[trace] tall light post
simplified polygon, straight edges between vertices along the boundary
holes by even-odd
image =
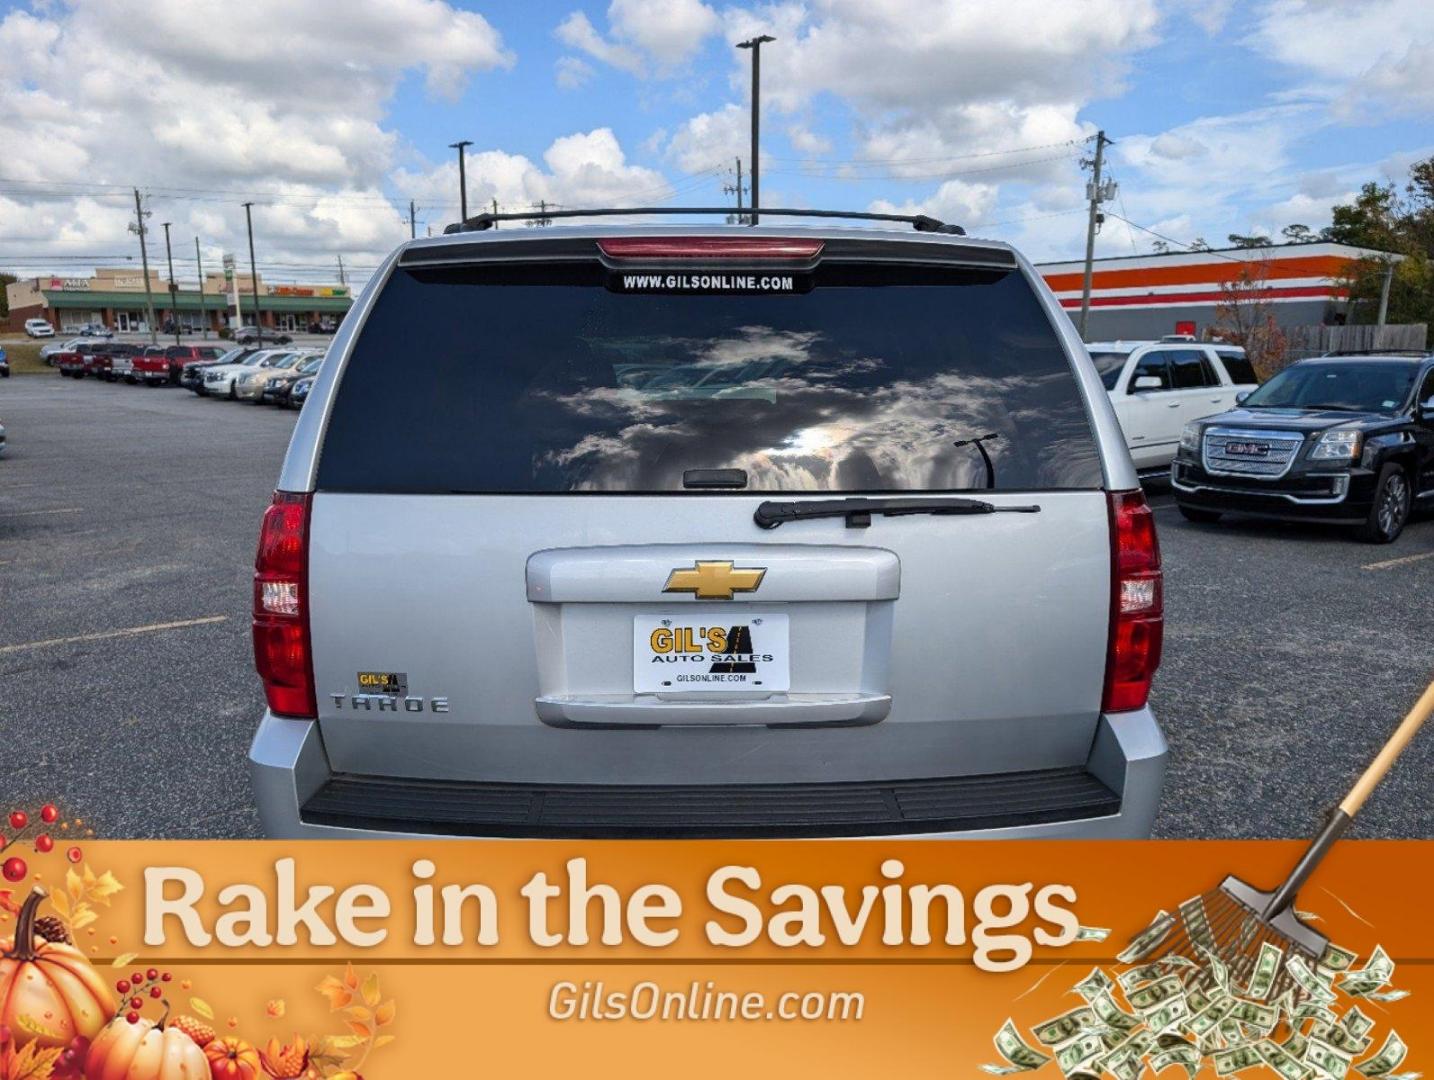
[[[253,202],[247,202],[243,204],[246,214],[246,224],[251,265],[251,287],[253,299],[256,334],[256,344],[259,348],[263,349],[263,330],[262,319],[259,304],[259,294],[257,280],[257,269],[254,250],[252,223],[252,210]],[[239,320],[242,327],[242,314]]]
[[[759,134],[760,112],[760,57],[762,45],[776,40],[772,37],[764,34],[736,44],[738,48],[751,50],[752,57],[751,74],[751,125],[750,180],[751,208],[750,223],[754,225],[758,223],[759,193]]]
[[[171,320],[174,332],[176,345],[180,345],[180,325],[177,310],[177,285],[174,278],[174,274],[170,236],[171,222],[163,222],[162,226],[164,230],[167,261],[168,265]]]
[[[467,204],[465,158],[465,148],[473,144],[471,140],[462,140],[448,145],[452,148],[457,149],[458,153],[459,176],[460,182],[460,221],[466,221],[468,217]]]

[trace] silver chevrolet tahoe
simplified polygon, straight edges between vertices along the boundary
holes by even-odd
[[[1002,243],[967,238],[926,218],[893,219],[879,228],[781,223],[768,212],[759,226],[581,225],[491,230],[481,217],[442,237],[410,241],[388,258],[342,325],[298,423],[261,533],[254,586],[254,645],[268,703],[249,754],[262,825],[270,836],[673,837],[1146,837],[1152,828],[1168,749],[1147,701],[1162,639],[1161,573],[1154,526],[1104,387],[1070,322],[1026,259]]]

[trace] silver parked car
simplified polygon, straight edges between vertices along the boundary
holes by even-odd
[[[254,591],[254,650],[269,705],[251,745],[251,775],[268,835],[430,835],[566,837],[1033,836],[1146,837],[1152,827],[1168,750],[1146,699],[1162,646],[1161,576],[1154,526],[1108,397],[1071,323],[1028,262],[1004,243],[969,239],[929,218],[892,218],[888,228],[792,227],[769,215],[760,226],[581,226],[489,231],[480,217],[452,235],[409,242],[387,259],[342,327],[297,424],[260,540]]]

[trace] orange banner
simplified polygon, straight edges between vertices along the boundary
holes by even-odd
[[[0,937],[10,936],[30,895],[37,956],[0,961],[0,1025],[9,1026],[9,1054],[69,1049],[70,1075],[98,1076],[132,1050],[203,1051],[218,1078],[470,1076],[497,1068],[530,1074],[756,1076],[979,1075],[983,1063],[1010,1070],[991,1040],[1009,1017],[1025,1044],[1051,1059],[1038,1070],[1055,1078],[1075,1042],[1046,1043],[1032,1031],[1048,1019],[1085,1007],[1073,987],[1099,966],[1111,980],[1132,969],[1115,956],[1157,913],[1213,889],[1229,871],[1264,889],[1275,886],[1301,850],[1290,842],[367,842],[87,842],[72,863],[60,849],[30,857],[27,878],[7,885]],[[1371,1029],[1356,1036],[1334,1032],[1318,1046],[1363,1044],[1353,1063],[1378,1059],[1390,1030],[1409,1048],[1396,1067],[1371,1073],[1372,1080],[1426,1071],[1434,979],[1434,929],[1423,916],[1434,871],[1430,842],[1363,841],[1339,844],[1297,903],[1310,925],[1368,965],[1380,945],[1393,970],[1372,992],[1349,998],[1359,979],[1321,970],[1318,976],[1338,991],[1337,1015],[1355,1003]],[[1140,1009],[1139,988],[1157,977],[1108,991],[1131,1024],[1161,1022],[1164,1042],[1140,1048],[1146,1066],[1176,1044],[1189,1020]],[[1253,1047],[1284,1040],[1289,1017],[1263,1035],[1260,1006],[1243,1025]],[[1232,997],[1260,998],[1255,974],[1234,972]],[[1092,1058],[1121,1080],[1119,1044]],[[87,999],[81,985],[87,971],[103,985]],[[1223,1062],[1281,1075],[1237,1056]],[[1201,1054],[1200,1069],[1213,1076],[1213,1055]]]

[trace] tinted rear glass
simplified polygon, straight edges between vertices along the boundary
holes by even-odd
[[[341,377],[320,458],[318,486],[328,490],[383,492],[681,492],[686,469],[743,469],[749,491],[944,491],[984,487],[985,473],[977,450],[952,441],[990,433],[997,489],[1099,487],[1102,473],[1083,403],[1050,321],[1022,276],[998,271],[870,269],[824,264],[804,293],[621,293],[605,288],[605,272],[595,265],[574,267],[397,269],[372,309]]]
[[[1249,359],[1245,355],[1222,352],[1217,353],[1233,384],[1257,384],[1259,380]]]

